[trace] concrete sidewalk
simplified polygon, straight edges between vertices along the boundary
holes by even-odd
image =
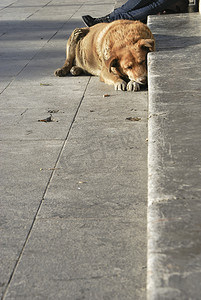
[[[115,0],[115,6],[113,7],[117,8],[120,7],[128,1],[126,0]]]
[[[113,88],[100,82],[98,78],[89,76],[57,78],[53,75],[54,70],[64,63],[66,40],[74,28],[83,26],[81,16],[88,13],[97,16],[104,15],[113,9],[114,3],[110,0],[95,4],[94,1],[48,0],[0,0],[0,80],[1,134],[0,142],[1,158],[0,263],[0,291],[2,299],[70,299],[109,299],[114,300],[145,299],[146,273],[146,220],[147,184],[147,91],[136,93],[115,92]],[[125,119],[129,117],[139,117],[141,121],[133,122]],[[48,123],[41,121],[51,116],[53,121]],[[110,97],[103,97],[106,93]]]

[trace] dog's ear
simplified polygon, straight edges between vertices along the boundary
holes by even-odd
[[[118,60],[116,57],[113,56],[111,57],[107,60],[105,62],[106,67],[108,68],[109,72],[112,72],[112,68],[116,68],[114,69],[118,68],[119,65]]]
[[[141,47],[148,50],[150,52],[155,51],[155,40],[153,39],[141,39],[140,42],[140,47]]]

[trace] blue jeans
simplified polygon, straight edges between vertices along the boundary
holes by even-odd
[[[126,3],[119,8],[115,9],[113,12],[109,14],[109,17],[110,21],[118,20],[119,19],[140,20],[142,21],[146,19],[148,15],[154,15],[168,7],[170,5],[174,4],[175,0],[156,0],[152,1],[148,0],[128,0]]]

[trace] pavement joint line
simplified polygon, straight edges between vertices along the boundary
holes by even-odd
[[[45,188],[41,199],[35,214],[33,218],[33,220],[27,235],[23,244],[22,248],[16,261],[14,265],[13,271],[12,271],[8,281],[5,289],[2,296],[2,300],[4,300],[8,290],[10,284],[21,259],[25,248],[29,239],[31,233],[37,218],[39,212],[43,202],[49,186],[56,170],[57,165],[67,142],[70,134],[71,130],[76,118],[82,103],[85,96],[85,94],[91,79],[91,76],[90,76],[87,82],[82,96],[79,103],[76,111],[74,115],[73,119],[69,128],[65,139],[62,145],[50,176]]]
[[[52,0],[49,1],[49,2],[44,5],[34,12],[28,16],[25,20],[27,20],[28,19],[36,13],[40,11],[42,9],[47,6],[52,2],[54,1]]]
[[[63,23],[61,27],[54,33],[40,49],[35,53],[32,57],[22,68],[16,75],[7,85],[1,92],[0,90],[0,95],[12,84],[21,73],[29,64],[43,49],[50,40],[56,36],[56,35],[71,18],[71,17],[75,15],[73,14],[67,21]],[[77,11],[75,13],[83,6],[82,4]],[[3,35],[5,34],[7,33],[3,33]]]
[[[15,79],[16,78],[12,79],[11,80],[1,92],[0,90],[0,95],[3,94],[3,93],[11,84]]]
[[[8,84],[0,93],[0,95],[10,86],[21,73],[29,64],[43,49],[46,45],[46,44],[50,42],[50,40],[54,38],[60,30],[64,27],[66,23],[70,21],[73,16],[83,7],[84,3],[82,3],[79,7],[74,13],[74,14],[71,15],[71,17],[67,19],[67,21],[63,23],[61,27],[54,33],[40,49],[35,53],[32,57],[23,67],[16,75]],[[54,0],[51,0],[51,1],[47,3],[47,4],[53,1]],[[5,34],[7,33],[2,33]]]
[[[13,5],[16,1],[6,6],[1,9],[0,10],[0,11],[5,9],[6,8],[7,8]]]
[[[90,76],[87,82],[82,96],[79,103],[76,111],[74,115],[73,119],[69,128],[66,136],[64,140],[63,145],[62,145],[55,163],[49,179],[44,191],[42,198],[42,200],[40,204],[39,208],[37,212],[38,213],[41,206],[42,202],[44,199],[51,181],[53,177],[56,170],[57,166],[66,144],[67,144],[68,139],[72,128],[74,123],[77,116],[82,103],[85,96],[85,94],[91,79],[91,76]]]
[[[5,32],[3,32],[0,36],[1,37],[7,33]]]
[[[83,7],[84,3],[82,3],[76,11],[71,15],[67,21],[63,23],[61,27],[51,36],[53,37],[50,37],[47,41],[48,44],[50,40],[55,37],[60,30],[67,24],[65,23],[68,23],[75,14]],[[54,0],[50,1],[51,2]],[[42,49],[44,46],[41,48]]]
[[[28,142],[26,143],[31,142],[39,142],[46,141],[44,142],[59,141],[63,141],[63,139],[59,138],[61,139],[55,139],[57,138],[51,139],[32,139],[26,140],[22,139],[18,140],[20,139],[12,139],[14,138],[10,139],[2,139],[4,138],[0,139],[0,142],[17,142],[19,141]]]
[[[28,16],[27,16],[25,20],[29,19],[31,17],[35,14],[40,11],[41,8],[40,8],[34,12]],[[42,6],[42,8],[43,8],[43,7]]]

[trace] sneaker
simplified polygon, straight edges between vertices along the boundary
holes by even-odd
[[[93,26],[99,23],[109,23],[110,21],[109,17],[108,15],[104,17],[98,18],[94,18],[89,15],[84,15],[86,16],[82,16],[82,18],[85,24],[89,27]]]

